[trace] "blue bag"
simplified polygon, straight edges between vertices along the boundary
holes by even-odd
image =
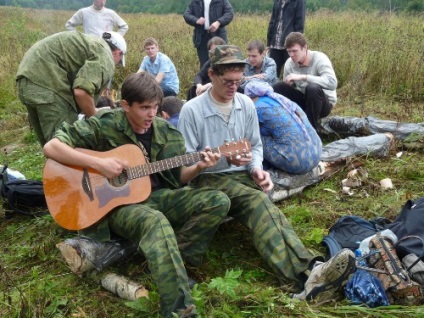
[[[371,308],[382,306],[386,306],[391,305],[386,295],[384,287],[380,279],[365,270],[361,269],[357,269],[350,280],[348,282],[345,288],[345,293],[348,300],[353,304],[364,304]]]

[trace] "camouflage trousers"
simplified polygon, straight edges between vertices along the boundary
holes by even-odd
[[[208,186],[223,192],[228,196],[231,202],[231,206],[228,215],[239,221],[245,226],[252,231],[254,245],[262,257],[283,281],[289,281],[295,284],[297,288],[303,288],[304,281],[302,278],[303,273],[316,258],[307,250],[293,229],[280,209],[274,205],[267,195],[256,185],[250,175],[246,172],[234,172],[230,173],[220,173],[202,174],[190,183],[194,186],[201,187]]]
[[[146,256],[153,279],[156,284],[160,297],[161,310],[164,317],[171,317],[173,313],[194,303],[188,285],[188,279],[183,260],[193,265],[198,265],[219,225],[228,213],[230,203],[226,195],[221,192],[209,188],[203,189],[194,189],[190,187],[185,187],[177,190],[161,189],[153,192],[148,200],[142,203],[119,207],[112,212],[108,218],[109,227],[115,233],[129,240],[138,242],[140,251]]]
[[[50,90],[35,84],[25,78],[21,78],[17,83],[18,96],[22,104],[24,104],[28,111],[29,122],[42,146],[52,138],[55,131],[63,122],[74,123],[78,118],[78,112],[67,100],[56,93]]]

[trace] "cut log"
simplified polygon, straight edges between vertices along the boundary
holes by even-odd
[[[148,298],[148,292],[146,288],[141,285],[128,279],[128,278],[112,273],[107,273],[100,276],[100,283],[102,287],[111,292],[117,295],[122,298],[133,301],[139,298],[144,297]]]
[[[93,264],[86,258],[84,258],[79,250],[75,247],[71,245],[64,241],[55,245],[60,251],[66,262],[71,271],[76,274],[80,275],[85,272],[91,270],[95,268]]]

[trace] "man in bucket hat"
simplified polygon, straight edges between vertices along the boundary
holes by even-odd
[[[292,284],[292,292],[302,292],[294,296],[303,299],[325,301],[334,299],[347,282],[350,275],[355,269],[355,259],[352,251],[345,249],[325,263],[319,262],[320,257],[312,255],[305,247],[279,208],[273,204],[267,194],[274,188],[269,173],[262,169],[263,148],[260,136],[258,119],[254,104],[250,98],[236,91],[243,79],[243,73],[246,63],[239,47],[231,45],[220,45],[210,52],[211,64],[209,74],[213,86],[203,94],[187,102],[181,110],[178,127],[185,139],[187,152],[199,151],[207,146],[216,147],[226,140],[230,141],[245,138],[251,142],[251,150],[226,159],[221,157],[214,166],[203,171],[189,183],[197,187],[210,187],[223,192],[227,195],[231,203],[229,215],[252,231],[254,245],[263,258],[283,282]]]
[[[52,138],[54,131],[64,122],[72,123],[78,119],[78,114],[82,113],[88,118],[96,113],[95,102],[114,74],[115,64],[123,63],[126,51],[126,42],[120,34],[112,31],[103,33],[103,39],[93,35],[88,35],[75,31],[68,31],[55,34],[47,37],[34,44],[26,53],[19,66],[16,77],[19,100],[27,107],[30,123],[35,132],[39,142],[43,145]]]

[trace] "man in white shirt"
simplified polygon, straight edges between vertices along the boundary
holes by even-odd
[[[309,50],[307,41],[304,35],[299,32],[292,32],[286,37],[285,46],[290,57],[286,62],[284,66],[283,81],[273,84],[274,91],[288,98],[300,106],[306,114],[311,125],[316,129],[320,129],[320,119],[328,116],[338,100],[336,90],[338,84],[335,72],[331,62],[327,55],[322,52]]]
[[[96,35],[101,37],[104,32],[112,31],[116,28],[116,32],[123,36],[128,30],[128,24],[114,11],[105,7],[106,0],[93,0],[92,6],[80,9],[66,22],[65,27],[68,30],[75,30],[77,26],[82,25],[85,32],[83,33]]]

